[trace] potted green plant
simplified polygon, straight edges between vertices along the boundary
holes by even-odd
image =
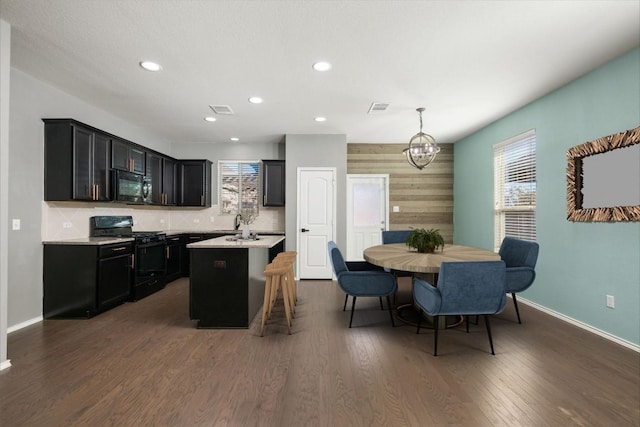
[[[406,242],[407,246],[414,248],[421,253],[432,253],[439,248],[444,248],[444,240],[438,229],[431,229],[427,230],[423,228],[418,229],[414,229],[410,234]]]

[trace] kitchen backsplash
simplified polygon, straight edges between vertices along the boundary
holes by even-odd
[[[235,215],[220,215],[218,205],[207,208],[188,208],[149,206],[140,206],[111,204],[107,205],[91,203],[73,202],[46,202],[42,201],[42,241],[49,241],[87,237],[89,233],[89,217],[103,215],[131,215],[134,220],[134,231],[165,231],[169,230],[206,232],[212,230],[227,230],[234,229]],[[257,218],[251,226],[253,230],[268,231],[285,231],[285,213],[284,208],[273,208],[261,207]]]

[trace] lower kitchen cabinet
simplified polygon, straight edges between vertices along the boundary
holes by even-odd
[[[187,244],[223,236],[229,233],[188,233],[184,235],[183,242],[182,260],[181,265],[182,277],[189,277],[190,273],[190,256],[189,252],[186,248]]]
[[[166,282],[168,283],[182,277],[182,272],[183,270],[182,265],[184,257],[183,252],[186,252],[186,241],[183,235],[179,235],[167,236],[166,240],[167,244],[166,250],[167,264]]]
[[[130,299],[133,273],[133,242],[104,245],[44,244],[43,271],[43,318],[69,318],[90,317],[114,307]]]

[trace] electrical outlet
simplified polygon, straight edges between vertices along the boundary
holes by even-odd
[[[21,220],[19,219],[13,219],[12,222],[12,230],[20,230],[21,226]]]
[[[393,212],[395,213],[400,212],[400,207],[398,206],[393,206]]]
[[[606,306],[609,308],[615,308],[615,300],[614,296],[610,295],[606,295]]]
[[[68,229],[68,228],[72,228],[72,223],[70,222],[64,222],[63,224],[63,228]]]
[[[160,219],[160,223],[163,224],[165,223],[165,220],[164,219]]]
[[[198,223],[201,221],[197,218],[196,218],[194,219],[193,220],[194,223]]]
[[[215,219],[215,217],[214,216],[210,216],[210,222],[213,223]]]

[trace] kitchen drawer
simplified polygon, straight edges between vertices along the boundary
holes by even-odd
[[[119,255],[133,252],[133,243],[122,243],[124,244],[119,244],[104,246],[100,247],[99,252],[99,258],[106,258]]]

